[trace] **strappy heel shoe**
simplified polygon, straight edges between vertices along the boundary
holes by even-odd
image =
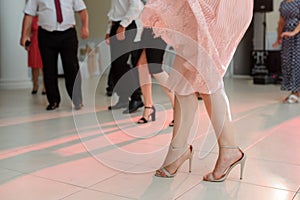
[[[153,121],[157,120],[156,119],[156,110],[154,106],[148,107],[146,106],[143,108],[147,109],[151,109],[152,111],[148,116],[148,120],[144,117],[140,118],[138,122],[136,123],[140,124],[143,124],[148,123],[150,119]]]
[[[223,182],[225,180],[232,169],[239,164],[240,164],[240,178],[242,181],[244,169],[246,159],[246,155],[243,153],[239,147],[231,146],[221,146],[221,148],[234,149],[238,149],[242,154],[241,158],[236,161],[227,168],[225,170],[223,174],[219,179],[215,179],[213,172],[212,172],[205,176],[203,178],[204,181],[213,182]]]
[[[165,167],[161,167],[158,171],[157,169],[155,176],[165,178],[172,178],[176,176],[179,169],[183,164],[186,160],[189,160],[189,173],[191,173],[192,162],[193,154],[194,153],[192,145],[190,145],[188,149],[184,152],[189,151],[190,153],[189,157],[180,164],[177,168],[175,172],[171,174]],[[181,148],[179,149],[173,148],[173,151],[180,151],[183,149]],[[183,156],[186,154],[184,153],[182,156]]]
[[[169,123],[169,127],[174,127],[174,120],[173,120]]]
[[[287,99],[284,99],[283,103],[291,104],[298,103],[300,102],[300,98],[296,95],[295,94],[291,94],[287,97],[285,98]]]

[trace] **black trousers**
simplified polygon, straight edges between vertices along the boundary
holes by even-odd
[[[141,93],[139,87],[139,83],[138,74],[136,69],[132,69],[132,67],[136,67],[139,57],[141,53],[138,52],[142,50],[137,50],[134,41],[137,31],[135,22],[132,22],[126,29],[125,36],[125,40],[117,40],[116,35],[117,30],[120,22],[114,22],[111,29],[110,36],[110,42],[111,60],[112,60],[111,64],[111,68],[109,73],[109,77],[108,84],[113,85],[115,91],[118,95],[120,99],[119,101],[128,101],[129,97],[133,100],[140,101],[141,99]],[[128,64],[128,60],[131,55],[132,66]]]
[[[167,45],[165,41],[160,37],[156,37],[155,39],[154,35],[153,30],[149,28],[145,28],[142,35],[140,44],[140,48],[145,49],[146,57],[150,74],[157,74],[163,72],[162,65],[166,47]]]
[[[75,105],[82,104],[81,81],[81,77],[79,69],[79,64],[77,55],[78,47],[78,41],[76,32],[75,28],[71,28],[65,31],[56,31],[50,32],[45,30],[40,27],[38,31],[38,39],[43,65],[44,79],[48,102],[50,103],[60,103],[61,100],[59,91],[58,82],[58,59],[59,53],[61,58],[65,79],[65,84],[68,94],[72,100]]]

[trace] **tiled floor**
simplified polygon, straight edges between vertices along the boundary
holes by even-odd
[[[214,137],[210,132],[208,120],[203,106],[203,102],[199,101],[201,122],[199,129],[196,134],[191,140],[196,150],[191,175],[187,171],[187,162],[179,169],[179,174],[173,179],[165,179],[154,177],[153,172],[162,164],[171,135],[172,128],[168,127],[172,113],[167,98],[155,83],[154,88],[154,99],[158,111],[158,121],[139,126],[135,122],[142,113],[142,109],[131,115],[124,115],[121,110],[111,112],[105,109],[111,100],[115,101],[116,97],[109,98],[104,95],[105,80],[94,78],[85,79],[83,84],[84,98],[85,105],[82,110],[73,112],[64,88],[63,78],[60,82],[62,101],[59,109],[51,112],[45,111],[46,101],[45,97],[41,95],[32,96],[29,90],[2,90],[0,97],[0,200],[122,200],[137,199],[152,200],[157,199],[166,200],[170,199],[187,200],[250,200],[256,199],[273,200],[300,200],[300,104],[288,105],[280,102],[288,94],[279,90],[279,85],[254,85],[250,79],[226,79],[225,83],[231,104],[238,142],[247,155],[246,169],[243,180],[239,180],[239,169],[235,168],[224,183],[206,183],[201,180],[202,175],[211,170],[214,164],[217,154]],[[208,131],[208,137],[204,137]]]

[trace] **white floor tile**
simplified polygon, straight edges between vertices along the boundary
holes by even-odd
[[[24,175],[3,184],[1,184],[0,189],[1,199],[10,200],[37,200],[41,199],[45,200],[62,199],[62,198],[80,190],[81,188],[71,185],[65,184],[55,181],[44,179],[29,175]]]
[[[149,200],[154,199],[172,199],[182,194],[190,188],[199,183],[199,177],[191,175],[190,176],[184,173],[180,173],[174,178],[161,178],[153,176],[153,173],[146,174],[121,174],[114,177],[108,180],[95,185],[91,188],[100,191],[114,194],[118,194],[122,196],[126,196],[130,198],[139,199]],[[112,184],[114,187],[112,188]]]
[[[79,159],[75,161],[71,161],[66,163],[60,164],[40,170],[31,174],[45,178],[74,185],[84,187],[88,187],[113,176],[120,173],[106,166],[105,166],[99,161],[91,157],[87,158]]]
[[[22,175],[20,172],[10,170],[2,168],[0,168],[0,182],[1,184],[12,179],[14,179],[14,178],[19,176]]]
[[[237,182],[227,180],[226,182],[220,183],[210,183],[202,182],[192,189],[181,196],[178,200],[214,200],[218,199],[227,200],[240,200],[238,199],[246,200],[261,199],[284,200],[291,200],[294,193],[284,190],[280,190],[272,188],[258,186],[249,184],[245,184]]]
[[[129,198],[121,197],[122,196],[113,195],[96,191],[92,190],[85,190],[78,192],[67,197],[62,200],[85,200],[83,199],[92,200],[130,200]]]

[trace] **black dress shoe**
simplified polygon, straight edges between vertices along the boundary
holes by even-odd
[[[31,94],[33,95],[37,94],[37,90],[32,90]]]
[[[83,104],[76,104],[74,107],[75,110],[80,110],[83,106]]]
[[[112,106],[110,106],[109,105],[108,110],[112,110],[124,108],[128,106],[128,103],[126,102],[120,102],[119,100],[119,102]]]
[[[113,91],[113,87],[112,86],[108,86],[106,89],[106,95],[110,97],[111,95],[112,97]]]
[[[143,102],[141,100],[139,101],[133,100],[135,101],[131,101],[130,100],[129,105],[127,109],[123,111],[123,115],[124,114],[132,113],[136,111],[140,108],[144,106]]]
[[[51,111],[49,110],[53,110],[59,107],[59,104],[57,103],[50,103],[46,108],[46,110]]]
[[[111,97],[113,93],[113,91],[107,91],[106,94],[106,96]]]

